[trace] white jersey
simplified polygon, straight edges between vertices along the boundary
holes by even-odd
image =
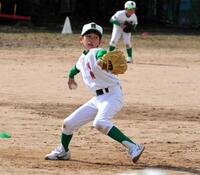
[[[122,24],[126,21],[132,23],[132,24],[136,24],[137,26],[138,22],[137,17],[134,12],[134,14],[133,14],[129,17],[126,16],[126,11],[124,10],[119,10],[121,11],[117,11],[112,17],[111,16],[112,20],[116,20],[120,22],[120,24]]]
[[[97,64],[96,55],[97,51],[98,51],[102,48],[92,48],[94,49],[90,49],[89,51],[86,55],[83,53],[78,60],[76,64],[77,69],[79,69],[82,74],[82,77],[84,82],[89,89],[94,92],[99,89],[113,87],[117,85],[120,85],[120,81],[118,77],[115,75],[106,71],[101,69],[101,67]]]

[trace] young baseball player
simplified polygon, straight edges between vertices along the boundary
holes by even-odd
[[[103,55],[106,54],[106,50],[99,48],[101,41],[103,31],[102,27],[92,22],[83,26],[80,39],[80,43],[82,44],[85,49],[79,58],[77,62],[71,69],[68,74],[68,83],[69,89],[73,89],[77,87],[77,84],[74,77],[80,72],[82,75],[83,80],[85,84],[88,88],[94,95],[94,97],[77,109],[70,115],[64,119],[63,124],[61,136],[61,144],[54,150],[50,153],[45,156],[45,160],[66,160],[70,159],[70,154],[69,145],[73,135],[74,131],[90,121],[93,121],[93,125],[97,130],[106,135],[117,141],[123,145],[128,149],[130,157],[134,163],[138,160],[144,149],[144,146],[137,144],[125,135],[112,123],[112,119],[118,111],[122,108],[123,100],[123,96],[121,87],[120,82],[117,76],[113,74],[102,69],[99,64]]]
[[[122,35],[123,39],[123,41],[126,47],[127,55],[128,55],[127,60],[128,63],[132,63],[133,61],[133,57],[131,39],[131,31],[132,33],[135,29],[138,23],[137,17],[135,13],[136,5],[137,4],[133,1],[127,1],[124,5],[124,10],[117,11],[111,18],[110,21],[113,25],[113,27],[111,39],[109,45],[109,51],[111,51],[115,49],[119,39],[120,39]]]

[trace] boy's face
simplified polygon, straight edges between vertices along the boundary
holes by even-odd
[[[126,8],[126,12],[127,16],[130,16],[135,13],[135,9],[129,9],[131,10],[127,9]]]
[[[101,39],[100,39],[99,35],[95,34],[97,33],[92,32],[91,33],[85,34],[86,35],[80,37],[80,43],[84,46],[86,50],[90,50],[90,49],[99,47],[100,43],[101,43]]]

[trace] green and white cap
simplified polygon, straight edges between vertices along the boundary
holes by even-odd
[[[136,3],[133,1],[128,1],[124,4],[124,8],[129,10],[136,9]]]
[[[81,35],[83,36],[85,34],[89,31],[94,31],[98,32],[101,37],[103,33],[103,28],[97,24],[93,22],[90,23],[86,24],[85,24],[82,29]]]

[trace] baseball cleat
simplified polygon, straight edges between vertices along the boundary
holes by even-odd
[[[127,61],[127,63],[133,63],[133,61]]]
[[[133,59],[130,57],[127,58],[127,63],[133,63]]]
[[[71,157],[70,151],[68,149],[67,153],[62,145],[61,145],[56,148],[50,153],[45,156],[45,160],[69,160]]]
[[[143,145],[136,144],[133,148],[133,149],[130,150],[129,153],[132,159],[133,163],[136,163],[142,154],[145,148]]]

